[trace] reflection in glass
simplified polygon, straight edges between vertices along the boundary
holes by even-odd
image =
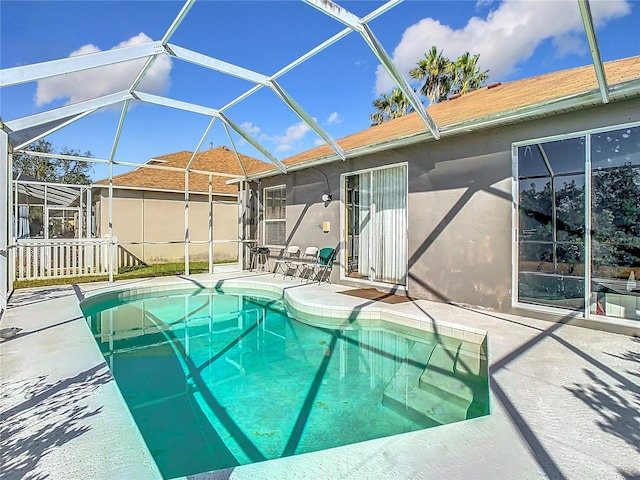
[[[585,184],[584,170],[585,160],[584,149],[585,139],[582,137],[527,146],[518,148],[519,206],[519,289],[519,301],[574,309],[584,309],[584,298]]]
[[[526,303],[530,303],[574,310],[580,310],[584,309],[584,281],[582,277],[575,277],[552,275],[539,274],[528,272],[521,272],[519,275],[519,301]]]
[[[593,170],[612,167],[619,167],[625,165],[640,165],[640,127],[629,127],[623,129],[607,132],[598,133],[591,136],[591,161]]]
[[[523,146],[518,148],[519,166],[519,178],[543,177],[548,176],[550,172],[546,165],[539,147],[538,145],[531,145],[529,146]]]
[[[563,176],[555,178],[554,183],[556,223],[556,235],[558,241],[583,241],[585,231],[584,220],[585,216],[584,211],[584,205],[585,201],[584,192],[585,184],[584,179],[584,175],[574,175],[570,176]]]
[[[553,261],[553,242],[521,242],[519,250],[519,265],[520,271],[539,272],[552,273],[555,271]]]
[[[520,238],[528,240],[552,240],[552,208],[551,178],[543,178],[541,179],[528,179],[520,181]]]
[[[547,142],[539,146],[548,160],[551,169],[554,175],[559,175],[584,172],[585,145],[585,137],[579,137],[575,138],[567,139],[557,141]]]
[[[592,135],[592,252],[591,313],[631,319],[640,319],[640,292],[636,279],[640,273],[640,126]]]
[[[589,155],[591,166],[590,210],[586,210],[585,167],[587,161],[586,136],[518,147],[519,217],[518,242],[518,299],[522,302],[579,309],[585,308],[583,300],[586,253],[586,240],[590,240],[590,314],[640,320],[640,125],[591,134]],[[586,237],[586,215],[591,215],[591,234]]]

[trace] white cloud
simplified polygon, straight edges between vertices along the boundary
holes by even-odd
[[[587,43],[579,36],[573,33],[567,33],[569,34],[556,36],[553,40],[553,43],[557,57],[562,58],[569,54],[574,53],[581,55],[587,54],[589,50]]]
[[[315,140],[314,143],[315,146],[321,146],[326,144],[326,142],[322,139],[319,138]]]
[[[128,89],[144,65],[146,58],[135,60],[49,78],[38,81],[35,101],[38,106],[47,104],[56,99],[68,99],[67,103],[74,103],[95,98],[107,94]],[[149,93],[162,94],[169,90],[170,83],[169,73],[172,67],[172,60],[167,55],[160,55],[146,74],[138,89]],[[153,42],[146,34],[142,33],[123,42],[112,48],[119,48]],[[88,44],[71,53],[68,57],[73,57],[101,51],[97,46]]]
[[[330,125],[336,123],[340,123],[343,121],[342,120],[337,112],[333,112],[328,118],[326,123]]]
[[[288,127],[284,135],[271,137],[271,139],[276,145],[276,152],[285,152],[290,150],[296,142],[303,140],[306,135],[311,129],[305,122],[300,122]]]
[[[260,127],[257,126],[252,124],[252,122],[248,121],[241,124],[242,129],[247,132],[247,133],[253,137],[256,137],[261,131]]]
[[[583,26],[577,2],[568,0],[546,1],[531,1],[505,0],[495,9],[491,10],[485,18],[472,17],[463,28],[455,30],[432,18],[426,18],[407,28],[393,53],[393,58],[400,71],[406,74],[432,45],[436,45],[448,58],[454,58],[467,51],[473,54],[480,54],[480,69],[490,69],[490,78],[497,81],[512,72],[518,64],[532,56],[537,46],[545,40],[551,39],[556,49],[556,55],[563,56],[572,53],[582,53],[587,50],[584,41]],[[596,26],[600,26],[615,18],[630,14],[631,6],[627,0],[590,1],[591,12]],[[380,64],[376,72],[375,94],[391,91],[395,85]]]

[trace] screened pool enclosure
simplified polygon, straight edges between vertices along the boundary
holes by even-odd
[[[202,49],[171,42],[205,9],[224,9],[224,2],[186,1],[176,9],[175,17],[153,41],[0,70],[0,86],[4,92],[46,80],[119,65],[136,65],[135,74],[126,79],[127,87],[51,108],[33,107],[36,113],[0,121],[0,168],[0,222],[5,226],[0,237],[0,308],[4,310],[15,279],[102,274],[112,280],[119,269],[160,258],[159,246],[170,246],[188,276],[192,261],[207,261],[211,273],[217,266],[215,253],[231,247],[224,269],[245,269],[249,264],[248,254],[253,245],[286,246],[314,204],[323,206],[312,225],[325,237],[299,236],[310,245],[330,241],[341,252],[335,266],[341,281],[409,287],[412,263],[423,262],[421,246],[441,232],[426,235],[430,238],[412,238],[409,211],[416,192],[413,173],[430,159],[430,147],[443,138],[473,138],[478,132],[569,112],[617,101],[628,92],[630,98],[638,93],[637,79],[608,85],[589,0],[574,0],[578,32],[588,46],[594,83],[580,92],[559,92],[557,97],[519,106],[501,105],[502,110],[438,125],[393,57],[388,31],[382,39],[373,32],[385,28],[384,19],[403,2],[390,0],[363,14],[364,2],[351,3],[352,11],[327,0],[303,0],[291,8],[313,7],[323,25],[332,24],[326,36],[292,60],[276,61],[267,74],[245,67],[241,57],[234,64],[212,54],[205,37],[218,45],[215,29],[202,32]],[[525,135],[509,142],[507,149],[513,148],[513,196],[508,201],[513,210],[513,270],[502,275],[508,285],[493,295],[508,298],[509,306],[538,307],[637,320],[636,280],[630,268],[640,262],[637,207],[620,198],[637,198],[640,167],[637,126],[619,130],[595,130],[576,135],[524,141]],[[340,43],[354,40],[358,43],[358,54],[378,68],[407,99],[407,105],[421,132],[404,130],[406,123],[370,144],[361,143],[367,129],[336,141],[328,131],[332,122],[318,120],[323,114],[307,110],[297,99],[309,86],[300,81],[287,84],[286,75],[297,70],[312,79],[313,57],[335,54]],[[166,137],[191,135],[180,129],[182,114],[203,120],[181,166],[175,168],[156,158],[121,158],[122,141],[141,120],[139,108],[153,109],[169,132]],[[113,130],[93,132],[113,143],[102,158],[74,155],[47,154],[30,150],[30,145],[102,113],[116,111]],[[301,131],[313,133],[322,154],[308,150],[282,160],[264,144],[270,137],[246,119],[252,108],[290,116]],[[104,170],[104,180],[90,185],[62,185],[19,176],[13,160],[21,155],[89,163]],[[152,75],[154,64],[166,61],[182,73],[181,79],[202,75],[212,82],[210,89],[180,99],[147,91],[144,84]],[[117,183],[117,178],[129,171],[163,172],[181,180],[169,188],[161,182],[142,193]],[[231,174],[220,166],[198,167],[197,158],[209,142],[234,154],[239,174]],[[338,166],[307,181],[334,189],[302,206],[301,199],[304,172],[334,162]],[[346,91],[321,79],[349,79],[346,71],[325,71],[314,86],[318,95],[325,86],[332,98],[344,99]],[[116,228],[136,229],[140,225],[163,236],[159,239],[120,239]],[[223,76],[243,81],[240,93],[217,90],[215,80]],[[245,169],[241,157],[246,149],[265,165],[263,171]],[[407,146],[425,149],[409,161],[398,152]],[[229,232],[222,238],[215,221],[224,216]],[[215,182],[227,188],[224,199],[216,197]],[[453,191],[460,186],[427,185],[431,188]],[[149,139],[132,135],[128,142],[151,143]],[[503,255],[508,256],[510,234],[506,234]],[[295,180],[273,183],[278,174]],[[442,213],[443,225],[457,214]],[[194,190],[196,180],[207,187]],[[408,9],[421,2],[404,2]],[[266,104],[249,104],[258,98]],[[242,115],[235,113],[249,103]],[[332,236],[339,230],[337,245]],[[429,176],[429,167],[419,174]]]

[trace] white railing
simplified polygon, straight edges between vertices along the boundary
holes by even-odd
[[[16,280],[24,280],[57,277],[67,277],[109,274],[109,244],[108,239],[96,238],[98,239],[21,239],[16,242],[15,254]],[[118,245],[114,245],[115,252]]]

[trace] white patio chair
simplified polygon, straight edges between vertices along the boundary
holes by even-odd
[[[300,278],[303,278],[304,273],[309,270],[313,270],[317,264],[319,249],[316,247],[307,247],[304,252],[300,259],[291,262],[291,269],[295,268],[293,275],[299,274]]]
[[[285,251],[282,257],[274,261],[275,265],[274,272],[274,278],[277,273],[279,268],[282,269],[283,277],[285,277],[291,268],[291,262],[292,262],[300,258],[300,246],[290,245]]]

